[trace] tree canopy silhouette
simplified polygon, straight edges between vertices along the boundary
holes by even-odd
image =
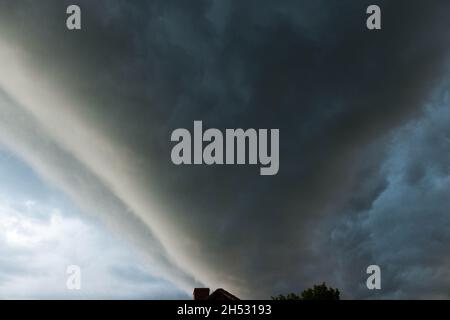
[[[292,293],[285,295],[272,296],[271,298],[274,300],[340,300],[340,293],[338,289],[327,287],[325,282],[319,285],[315,285],[311,288],[306,289],[299,295]]]

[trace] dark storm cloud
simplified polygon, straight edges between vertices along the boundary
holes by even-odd
[[[449,199],[448,195],[450,166],[449,167],[450,145],[448,123],[450,115],[448,101],[448,81],[443,98],[437,99],[427,108],[423,117],[406,125],[396,132],[387,156],[379,168],[377,175],[379,182],[378,186],[372,183],[377,180],[370,177],[361,183],[367,189],[354,190],[353,197],[355,201],[362,195],[373,194],[362,201],[370,206],[363,207],[357,206],[357,201],[349,202],[347,208],[343,209],[330,238],[330,248],[336,252],[341,266],[348,278],[344,279],[343,284],[357,296],[370,297],[368,292],[354,282],[348,281],[367,265],[367,261],[376,261],[384,270],[384,297],[393,298],[448,298],[448,284],[449,261],[447,250],[449,239]],[[360,273],[361,283],[366,275]],[[353,274],[348,271],[354,269]]]
[[[176,231],[160,242],[173,241],[168,250],[172,255],[184,257],[179,263],[198,279],[211,285],[224,285],[250,297],[266,297],[275,293],[300,289],[317,281],[325,281],[351,288],[355,297],[367,294],[354,288],[363,283],[365,267],[373,262],[374,254],[364,243],[367,239],[366,225],[384,222],[370,219],[362,226],[353,217],[371,210],[372,202],[389,188],[388,177],[378,169],[385,163],[390,131],[418,116],[431,91],[445,74],[450,44],[449,1],[377,1],[382,8],[383,30],[370,33],[365,27],[367,1],[264,1],[132,1],[78,1],[83,11],[83,31],[69,33],[64,27],[66,1],[1,2],[1,25],[6,39],[27,50],[29,58],[25,60],[31,71],[56,84],[54,90],[71,93],[72,103],[52,110],[56,118],[42,116],[41,121],[58,121],[57,115],[77,106],[76,113],[87,127],[93,127],[119,147],[116,157],[127,160],[121,171],[98,174],[117,196],[134,210],[156,233],[167,223]],[[179,127],[192,128],[193,120],[202,120],[205,127],[228,128],[280,128],[280,172],[274,177],[260,177],[254,167],[175,167],[170,160],[170,132]],[[162,222],[158,224],[146,209],[146,195],[157,200]],[[425,173],[421,163],[411,163],[408,178],[412,185]],[[128,191],[139,190],[141,201],[132,201],[133,196],[121,194],[119,181],[129,177]],[[358,267],[339,268],[349,255],[359,257]],[[341,221],[352,224],[348,232],[341,231]],[[400,261],[391,261],[390,271],[399,268]],[[398,289],[392,284],[387,295]],[[405,245],[400,236],[397,245]]]

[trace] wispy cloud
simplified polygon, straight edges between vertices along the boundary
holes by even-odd
[[[121,299],[156,299],[189,298],[187,294],[171,283],[148,273],[149,268],[143,256],[92,221],[82,220],[80,216],[62,212],[57,208],[48,207],[34,200],[18,203],[1,194],[0,204],[0,298],[5,299]],[[82,290],[68,290],[66,284],[68,277],[66,270],[69,265],[77,265],[81,267]]]

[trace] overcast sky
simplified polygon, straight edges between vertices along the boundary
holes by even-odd
[[[66,30],[66,7],[75,1],[0,0],[0,298],[187,298],[195,286],[222,287],[243,298],[266,298],[280,293],[297,292],[322,281],[340,289],[344,298],[449,298],[450,195],[450,103],[449,98],[450,26],[448,1],[376,1],[382,9],[382,31],[369,31],[366,27],[366,9],[373,1],[199,1],[162,1],[78,0],[82,13],[82,31]],[[175,166],[170,160],[172,130],[193,127],[194,120],[202,120],[204,128],[280,128],[280,170],[275,176],[260,176],[258,166]],[[83,267],[83,289],[75,293],[65,290],[65,267],[71,263]],[[375,263],[382,269],[382,291],[366,290],[366,268]]]

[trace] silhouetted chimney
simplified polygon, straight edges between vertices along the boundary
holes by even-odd
[[[195,288],[193,292],[193,296],[194,300],[205,300],[209,297],[210,289],[208,288]]]

